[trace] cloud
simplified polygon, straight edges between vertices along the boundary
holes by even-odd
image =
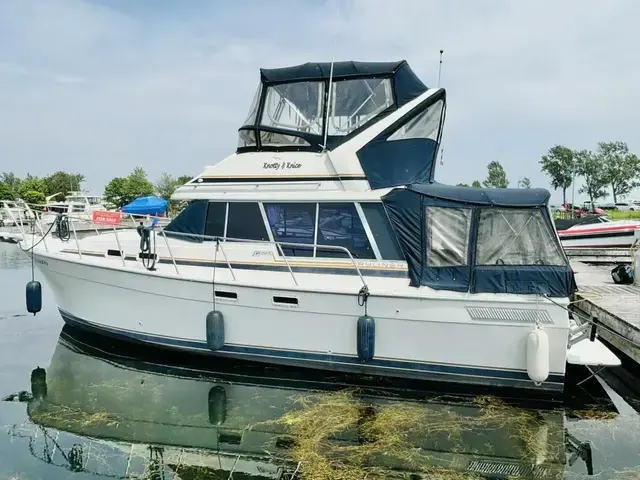
[[[640,4],[630,1],[515,2],[506,0],[410,1],[349,0],[315,1],[159,2],[150,2],[61,0],[54,4],[32,0],[7,0],[0,3],[0,139],[1,169],[42,175],[59,168],[84,172],[88,187],[97,193],[112,176],[125,174],[139,164],[154,178],[164,170],[177,174],[198,174],[205,164],[214,163],[236,149],[237,128],[247,112],[258,81],[258,69],[331,59],[390,60],[405,58],[429,86],[437,84],[438,50],[444,49],[442,84],[448,91],[449,106],[444,136],[444,165],[437,169],[438,180],[456,183],[485,178],[487,164],[494,159],[502,162],[514,187],[519,177],[530,176],[533,184],[548,187],[548,179],[539,171],[538,158],[557,142],[575,148],[594,148],[599,140],[625,140],[633,151],[640,152],[637,126],[640,122],[640,64],[635,60],[634,19],[640,15]]]

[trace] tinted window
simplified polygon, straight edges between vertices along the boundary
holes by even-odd
[[[229,207],[227,231],[226,238],[256,240],[269,240],[264,222],[257,203],[242,202],[236,203],[229,203]]]
[[[205,226],[205,235],[215,237],[224,237],[224,231],[226,211],[226,202],[209,202]]]
[[[361,207],[371,230],[383,260],[404,260],[404,258],[382,203],[361,203]]]
[[[354,203],[321,203],[319,207],[318,235],[317,243],[323,245],[341,246],[346,248],[353,254],[354,258],[361,258],[370,259],[375,257],[356,209]],[[316,257],[349,257],[346,253],[335,250],[322,250],[318,247]]]
[[[290,256],[313,256],[313,250],[316,210],[316,204],[300,203],[302,204],[286,203],[281,203],[277,204],[264,204],[269,225],[275,240],[281,242],[301,243],[311,245],[307,248],[303,247],[282,247],[285,255]]]

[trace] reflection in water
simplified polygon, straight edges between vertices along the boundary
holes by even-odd
[[[571,435],[566,429],[567,413],[559,410],[535,411],[512,407],[489,396],[465,401],[445,397],[416,401],[347,390],[329,392],[289,386],[286,380],[263,376],[230,375],[137,362],[103,353],[83,342],[83,337],[65,326],[48,369],[35,369],[32,374],[32,394],[27,406],[30,423],[12,428],[10,435],[26,438],[33,456],[71,471],[83,471],[114,478],[185,479],[232,478],[258,479],[487,478],[563,478],[568,464],[585,473],[592,474],[592,452],[589,442]]]
[[[15,270],[23,268],[30,263],[30,258],[22,252],[17,244],[6,243],[0,241],[0,269],[8,269]]]

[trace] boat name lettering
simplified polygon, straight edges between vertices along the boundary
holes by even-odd
[[[263,169],[270,170],[298,169],[301,168],[301,164],[297,162],[280,161],[282,162],[263,162]]]
[[[34,258],[34,261],[39,264],[46,266],[48,266],[48,262],[47,261]]]
[[[272,252],[268,251],[254,251],[252,254],[253,257],[268,256],[272,254]]]
[[[372,261],[374,262],[368,261],[370,262],[364,261],[355,261],[358,267],[381,268],[403,268],[404,266],[402,263],[398,262]]]

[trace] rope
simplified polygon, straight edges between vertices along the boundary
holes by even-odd
[[[52,229],[55,224],[53,223],[52,223],[47,231],[37,243],[33,244],[33,239],[32,242],[32,246],[26,249],[23,249],[19,241],[18,245],[23,252],[29,252],[41,242],[43,241],[46,236],[50,233]]]
[[[69,220],[67,215],[59,214],[56,217],[55,223],[57,227],[56,232],[57,236],[59,237],[61,241],[65,242],[69,240],[71,235],[69,225]]]
[[[214,259],[212,279],[212,291],[213,309],[215,312],[216,308],[216,304],[215,285],[215,281],[217,261],[217,255],[219,248],[219,236],[218,238],[217,236],[215,240],[216,244],[214,252]]]
[[[34,281],[35,277],[34,268],[34,256],[32,251],[31,254],[31,267],[32,279],[30,280]],[[31,228],[32,232],[32,245],[32,249],[35,243],[35,226],[32,222]]]
[[[360,306],[364,306],[364,312],[366,316],[367,314],[367,308],[368,298],[370,294],[369,290],[367,285],[364,285],[360,290],[358,293],[358,297],[357,298],[359,307]]]
[[[140,256],[143,266],[148,270],[153,270],[156,263],[156,251],[155,230],[150,230],[141,226],[138,228],[138,232],[141,238],[140,241]],[[151,240],[151,233],[153,233],[153,243]]]

